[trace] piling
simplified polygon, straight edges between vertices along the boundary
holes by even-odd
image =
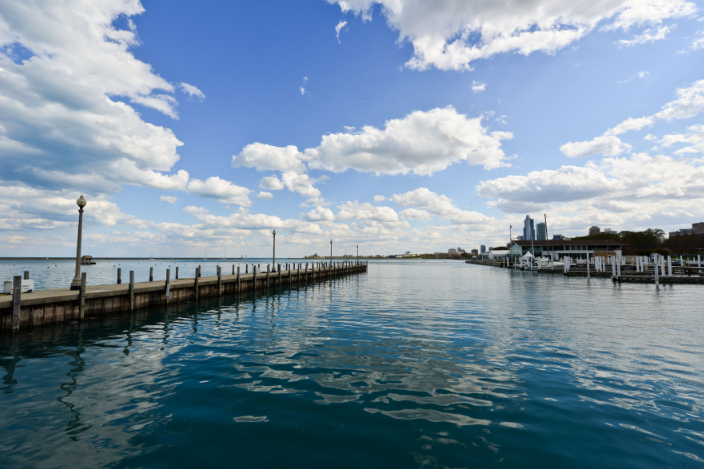
[[[219,266],[217,266],[217,280],[218,296],[221,296],[222,294],[222,284],[221,271],[221,267]]]
[[[200,266],[196,268],[196,270],[194,282],[194,296],[196,301],[198,300],[199,296],[199,287],[198,282],[199,284],[200,270]]]
[[[168,298],[169,296],[171,283],[170,282],[170,269],[167,269],[166,272],[165,291],[165,299],[168,305]]]
[[[277,282],[277,286],[280,286],[281,284],[281,265],[279,264],[277,264],[278,278]]]
[[[18,276],[13,276],[13,299],[12,322],[12,331],[15,332],[19,330],[20,324],[20,317],[21,295],[21,291],[22,277]]]
[[[270,286],[270,266],[271,265],[267,264],[267,276],[266,274],[267,290],[268,290]]]
[[[257,275],[257,267],[255,266],[253,266],[253,289],[256,296],[257,279],[256,277]]]
[[[657,261],[658,257],[656,256],[654,260],[654,266],[655,278],[654,276],[655,281],[655,285],[659,285],[658,268],[658,263]]]
[[[86,276],[87,276],[86,272],[81,272],[81,282],[79,296],[80,294],[79,303],[79,319],[82,320],[84,319],[85,306],[86,286]]]
[[[237,266],[237,293],[239,294],[241,291],[241,287],[240,270],[240,266]]]
[[[134,271],[130,271],[129,295],[129,308],[130,312],[133,312],[135,308],[134,287]]]
[[[176,267],[175,270],[175,279],[178,280],[179,276],[179,267]]]
[[[28,271],[24,271],[24,278],[25,280],[29,280],[30,278],[30,272]]]
[[[121,268],[118,268],[117,271],[117,284],[121,284]]]
[[[153,267],[150,267],[149,280],[151,283],[153,280]]]

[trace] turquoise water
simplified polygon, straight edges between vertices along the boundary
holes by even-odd
[[[573,467],[702,467],[704,463],[704,325],[700,285],[661,286],[625,284],[474,266],[450,261],[370,263],[369,273],[254,297],[250,295],[154,309],[130,321],[128,316],[116,317],[100,327],[72,324],[36,330],[14,342],[6,334],[0,343],[1,408],[0,467],[417,467],[428,468]]]

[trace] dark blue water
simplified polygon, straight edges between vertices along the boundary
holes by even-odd
[[[15,341],[4,335],[0,344],[2,391],[0,395],[0,467],[421,467],[425,468],[524,467],[704,467],[704,365],[702,288],[696,285],[664,286],[613,283],[605,279],[579,279],[437,261],[370,264],[368,274],[257,296],[233,297],[156,309],[132,318],[117,315],[99,326],[93,322],[40,329]]]

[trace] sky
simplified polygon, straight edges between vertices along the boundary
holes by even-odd
[[[584,236],[593,225],[618,231],[654,228],[673,231],[704,220],[704,13],[700,2],[681,0],[346,0],[168,1],[143,0],[6,0],[0,8],[0,256],[75,256],[79,195],[86,197],[83,253],[95,256],[216,257],[269,256],[274,229],[279,258],[329,253],[331,239],[335,254],[375,254],[421,253],[504,245],[520,233],[525,216],[548,220],[549,235]]]

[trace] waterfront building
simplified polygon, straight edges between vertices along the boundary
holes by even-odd
[[[477,249],[476,249],[472,249],[471,251],[472,255],[473,253],[476,257],[479,253]]]
[[[536,227],[537,231],[537,240],[547,240],[547,227],[546,223],[542,222],[538,223]]]
[[[699,222],[701,223],[693,223],[692,226],[693,231],[694,229],[694,234],[700,235],[704,235],[704,222]]]
[[[535,236],[534,221],[528,214],[524,221],[523,236],[523,240],[535,240]]]
[[[592,258],[595,254],[606,255],[621,255],[622,251],[627,247],[627,243],[608,239],[602,240],[570,240],[562,239],[560,240],[532,241],[518,241],[513,243],[510,249],[510,253],[511,257],[515,257],[522,256],[529,252],[538,257],[550,257],[557,259],[567,256],[574,258],[586,258],[587,252]]]
[[[597,226],[593,226],[589,228],[589,236],[601,234],[600,233],[600,228]]]
[[[673,232],[669,232],[669,237],[671,238],[677,236],[704,235],[704,221],[699,223],[693,223],[691,229],[681,229],[677,231]]]
[[[482,254],[486,253],[486,246],[484,245],[480,245],[480,253],[482,253]]]

